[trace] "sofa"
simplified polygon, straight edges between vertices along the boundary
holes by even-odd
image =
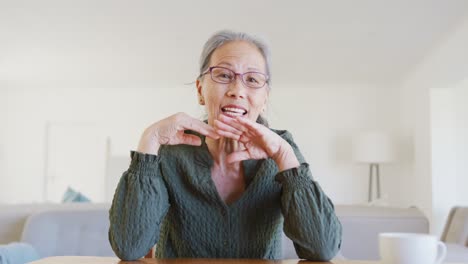
[[[76,255],[115,256],[109,244],[107,233],[109,225],[108,214],[109,204],[75,203],[65,204],[34,204],[12,205],[0,205],[0,244],[6,244],[16,241],[24,242],[33,246],[41,257],[60,255]],[[344,205],[336,205],[336,212],[343,226],[343,239],[340,255],[346,259],[375,260],[379,259],[378,248],[378,233],[383,232],[405,232],[428,233],[429,225],[427,218],[416,208],[396,208],[372,206]],[[283,234],[283,246],[282,251],[284,259],[297,258],[291,241]]]

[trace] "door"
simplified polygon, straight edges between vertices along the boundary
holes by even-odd
[[[54,202],[61,202],[63,196],[68,186],[80,192],[93,202],[105,202],[106,190],[105,186],[106,178],[107,137],[102,128],[95,124],[77,123],[49,123],[47,126],[46,155],[46,159],[45,201]]]

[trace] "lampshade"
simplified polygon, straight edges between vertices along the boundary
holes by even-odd
[[[373,131],[359,134],[353,140],[353,146],[352,153],[354,162],[367,163],[373,163],[377,164],[382,163],[386,163],[390,162],[394,160],[394,147],[391,141],[390,136],[384,133],[380,132]]]

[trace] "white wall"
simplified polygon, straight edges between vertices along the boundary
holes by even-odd
[[[46,124],[55,123],[100,123],[104,128],[105,133],[111,137],[114,146],[112,151],[117,155],[128,155],[129,150],[135,148],[141,133],[145,127],[153,122],[178,111],[185,111],[196,117],[203,117],[202,109],[197,105],[194,87],[181,85],[173,88],[137,88],[133,89],[119,88],[77,88],[55,87],[49,88],[11,87],[7,90],[8,110],[6,137],[2,138],[8,154],[6,161],[10,165],[6,172],[7,177],[1,177],[2,184],[6,187],[0,196],[1,202],[19,202],[42,201],[43,197],[41,187],[44,181],[45,131]],[[391,120],[390,113],[380,103],[392,98],[390,93],[391,89],[378,89],[366,86],[344,87],[288,87],[278,84],[272,92],[269,113],[269,117],[272,127],[291,130],[312,168],[313,174],[336,203],[362,203],[366,201],[367,189],[367,167],[353,164],[349,153],[352,134],[370,128],[382,128],[382,120]],[[386,180],[383,178],[383,192],[392,196],[391,190],[386,188]],[[391,126],[387,121],[383,129]],[[387,173],[384,169],[383,176]]]
[[[456,203],[458,194],[457,169],[457,144],[458,138],[456,114],[455,89],[451,88],[439,89],[431,89],[431,124],[432,164],[433,216],[433,232],[437,234],[441,233],[443,225],[451,207]]]
[[[447,215],[453,206],[462,205],[468,205],[468,196],[466,190],[468,183],[467,177],[468,173],[467,167],[468,161],[468,132],[467,128],[468,116],[468,107],[466,103],[468,100],[468,81],[465,81],[452,88],[436,89],[431,89],[431,121],[432,161],[433,197],[434,233],[440,234],[445,223]]]
[[[391,105],[392,95],[392,89],[372,86],[307,86],[303,87],[277,87],[273,92],[272,104],[273,108],[270,114],[271,120],[276,127],[285,128],[293,132],[311,166],[313,175],[317,178],[324,188],[336,202],[348,204],[357,203],[363,203],[367,201],[368,167],[352,163],[351,146],[352,135],[370,129],[392,129],[392,123],[383,121],[392,119],[386,105],[382,105],[384,101],[389,100]],[[392,198],[391,189],[387,189],[387,178],[393,173],[384,166],[382,170],[383,177],[382,182],[383,193]]]
[[[3,89],[1,82],[0,84],[0,177],[4,177],[5,165],[6,167],[5,158],[5,147],[3,143],[5,137],[6,123],[5,125],[7,113],[6,112],[6,89]]]
[[[468,186],[468,117],[468,78],[459,84],[455,89],[455,112],[457,128],[457,151],[456,149],[457,157],[457,195],[456,205],[468,205],[468,193],[466,190],[466,186]]]
[[[138,137],[145,127],[154,121],[172,113],[176,102],[179,110],[193,112],[193,106],[196,98],[188,96],[177,96],[185,93],[189,95],[195,91],[183,86],[170,89],[156,89],[152,90],[142,89],[101,89],[49,88],[38,89],[30,88],[20,88],[8,89],[7,97],[8,101],[7,105],[8,109],[6,136],[1,143],[6,146],[7,156],[6,161],[9,165],[5,175],[1,180],[5,187],[2,193],[2,202],[19,202],[42,201],[42,188],[45,165],[45,150],[46,124],[75,123],[96,123],[103,127],[105,132],[113,139],[113,153],[119,155],[128,155],[130,149],[134,149],[138,142]]]
[[[431,150],[431,109],[430,90],[436,88],[453,88],[468,76],[468,54],[466,50],[468,43],[468,20],[465,20],[429,55],[419,65],[400,88],[400,126],[405,134],[412,138],[414,142],[414,165],[412,171],[400,176],[401,183],[407,183],[401,186],[403,200],[412,200],[419,206],[424,209],[425,213],[433,220],[431,229],[434,234],[439,234],[446,216],[445,209],[441,211],[436,200],[442,190],[449,188],[450,182],[443,186],[438,186],[434,189],[435,183],[443,183],[432,170],[432,156],[434,149]],[[436,109],[440,109],[444,103],[442,98],[437,104]],[[446,109],[444,113],[436,114],[442,116],[451,111]],[[438,134],[446,132],[434,131]],[[439,156],[438,152],[435,157]]]

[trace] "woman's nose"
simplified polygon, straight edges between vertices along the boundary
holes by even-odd
[[[243,83],[240,76],[236,76],[236,78],[229,84],[229,88],[227,92],[227,95],[231,97],[234,97],[245,98],[246,88]]]

